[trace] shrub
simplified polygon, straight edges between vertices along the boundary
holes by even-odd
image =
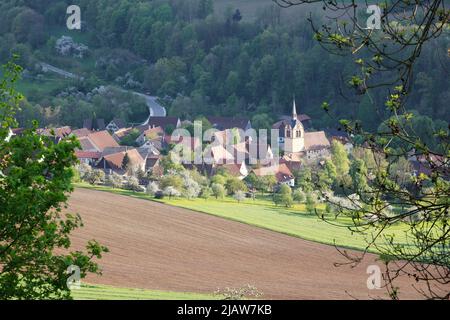
[[[154,193],[156,194],[154,195],[155,199],[162,199],[164,198],[164,194],[163,191],[160,190]]]

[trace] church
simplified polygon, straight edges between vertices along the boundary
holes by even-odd
[[[324,131],[317,131],[309,132],[305,131],[304,121],[310,118],[304,115],[298,115],[297,112],[296,102],[294,98],[292,112],[292,117],[289,119],[282,120],[274,124],[271,128],[279,130],[279,144],[284,153],[283,159],[289,162],[297,162],[306,161],[304,162],[316,161],[329,156],[330,154],[330,143],[326,136]]]

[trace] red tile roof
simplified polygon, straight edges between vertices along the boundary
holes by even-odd
[[[72,131],[70,127],[69,126],[66,126],[57,128],[52,128],[38,129],[37,132],[38,134],[48,136],[55,136],[61,138],[63,138],[69,135]]]
[[[83,129],[77,129],[72,131],[72,134],[79,138],[81,137],[85,137],[89,135],[90,133],[91,135],[91,131],[85,128],[81,128]]]
[[[104,159],[111,167],[119,169],[123,169],[122,166],[123,160],[125,156],[125,154],[128,154],[130,164],[135,165],[142,165],[144,164],[144,160],[137,150],[135,149],[131,149],[131,150],[119,152],[105,156]]]
[[[305,132],[304,143],[305,141],[305,149],[308,150],[320,149],[330,147],[330,143],[326,136],[324,131],[317,131],[315,132]]]
[[[289,180],[294,179],[294,177],[291,171],[285,163],[282,163],[277,166],[264,167],[252,170],[256,176],[262,176],[275,175],[276,178],[279,183],[284,182]]]
[[[108,131],[100,131],[89,134],[88,137],[92,143],[96,146],[99,151],[103,151],[105,148],[110,147],[119,147],[119,145],[110,134]]]

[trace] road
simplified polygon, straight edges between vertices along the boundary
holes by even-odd
[[[135,94],[144,98],[149,109],[149,118],[141,125],[147,125],[151,117],[166,117],[167,115],[166,109],[157,102],[158,97],[144,94],[136,92],[132,92]],[[44,72],[52,72],[62,76],[66,78],[83,80],[83,78],[77,75],[56,67],[43,62],[39,62]],[[122,90],[128,92],[128,90],[122,89]]]
[[[147,105],[149,109],[149,114],[150,112],[149,118],[141,125],[146,125],[149,123],[150,117],[166,117],[167,115],[166,109],[157,102],[158,97],[144,94],[136,92],[132,92],[135,94],[144,98],[145,98]]]
[[[82,77],[80,77],[74,74],[59,68],[53,66],[46,63],[41,62],[40,64],[43,72],[47,72],[49,71],[57,74],[63,76],[63,77],[72,79],[81,80],[84,78]]]

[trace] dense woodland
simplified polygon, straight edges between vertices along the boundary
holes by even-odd
[[[258,9],[255,20],[245,19],[240,11],[231,7],[223,12],[215,12],[214,0],[82,0],[76,1],[54,0],[5,0],[0,6],[0,62],[6,62],[14,52],[20,55],[18,62],[28,70],[24,82],[34,81],[35,86],[28,95],[28,101],[19,120],[24,124],[34,117],[46,125],[65,125],[80,126],[85,117],[101,117],[107,120],[117,116],[131,122],[145,121],[146,114],[145,102],[118,89],[102,93],[94,90],[101,85],[112,84],[125,89],[150,93],[161,97],[170,114],[186,119],[192,119],[204,115],[245,116],[251,118],[255,127],[269,127],[280,115],[289,113],[293,96],[297,98],[298,111],[312,116],[314,128],[336,128],[337,118],[359,118],[370,130],[377,130],[387,115],[384,104],[388,92],[381,89],[355,98],[348,84],[356,68],[353,57],[338,57],[323,50],[315,40],[307,18],[310,12],[296,11],[294,15],[285,15],[284,10],[274,5]],[[445,36],[425,47],[414,75],[414,89],[407,106],[422,116],[416,118],[417,129],[429,136],[437,127],[448,127],[450,92],[450,59],[446,56],[450,33],[447,29]],[[81,6],[83,23],[79,38],[90,49],[84,58],[59,56],[55,51],[55,43],[66,23],[66,9],[69,4],[77,4]],[[83,81],[62,81],[47,91],[39,88],[39,81],[45,79],[36,63],[42,61],[82,75]],[[331,117],[324,112],[321,106],[325,100],[331,105]],[[321,7],[311,7],[312,15],[319,19],[322,14]]]

